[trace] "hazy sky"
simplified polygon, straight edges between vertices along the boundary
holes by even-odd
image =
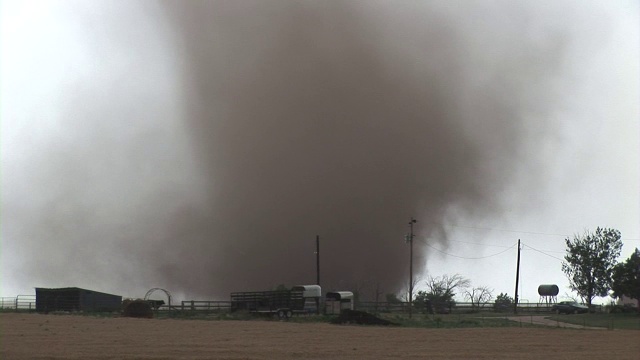
[[[279,284],[312,283],[315,279],[315,235],[322,236],[323,286],[370,292],[377,281],[387,292],[400,291],[408,277],[408,246],[403,242],[410,216],[417,217],[415,251],[416,277],[458,273],[499,293],[514,294],[517,239],[524,243],[521,262],[521,299],[536,303],[539,284],[559,284],[561,297],[570,290],[561,268],[565,237],[601,226],[620,229],[624,242],[621,259],[626,259],[640,243],[640,7],[637,1],[426,1],[314,2],[268,1],[211,2],[1,1],[1,194],[0,295],[32,294],[34,287],[77,286],[139,298],[152,287],[164,287],[182,299],[226,299],[230,290],[263,290]]]

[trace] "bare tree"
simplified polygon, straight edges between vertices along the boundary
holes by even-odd
[[[361,279],[353,281],[338,281],[339,286],[336,290],[348,290],[352,292],[354,296],[354,303],[373,303],[376,307],[378,302],[382,301],[380,297],[384,295],[384,286],[378,278],[371,278],[367,279]]]
[[[346,283],[348,284],[345,288],[349,289],[353,294],[353,302],[356,307],[361,301],[366,300],[367,296],[366,291],[369,285],[366,280],[359,280],[355,281]]]
[[[474,287],[470,289],[466,289],[464,292],[465,298],[469,300],[472,304],[472,307],[477,308],[489,302],[493,297],[493,290],[486,286],[479,287]]]
[[[428,290],[427,293],[432,295],[434,297],[449,301],[453,300],[457,290],[463,291],[470,286],[470,280],[465,278],[459,274],[449,275],[444,274],[440,277],[435,277],[429,276],[425,282]]]
[[[377,303],[381,301],[381,296],[384,295],[384,289],[381,283],[378,279],[372,279],[373,295],[374,301]]]
[[[409,282],[405,280],[405,288],[402,292],[404,295],[403,301],[405,302],[409,302],[410,295],[409,292],[411,288],[413,291],[412,296],[410,297],[415,298],[417,285],[423,280],[420,276],[414,276],[413,278],[413,282],[412,286],[409,286]]]
[[[375,302],[375,313],[377,316],[378,312],[378,308],[380,300],[380,296],[384,294],[384,291],[379,280],[377,278],[371,280],[373,287],[374,296]]]
[[[417,308],[431,312],[443,312],[451,308],[456,292],[463,291],[470,286],[470,280],[467,279],[458,274],[452,275],[444,275],[440,277],[435,277],[429,276],[425,282],[427,289],[426,291],[419,291],[416,297],[416,304]]]

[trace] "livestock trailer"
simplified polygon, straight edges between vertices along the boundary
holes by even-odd
[[[289,318],[295,313],[304,313],[317,312],[318,301],[321,296],[321,288],[317,285],[303,285],[301,286],[295,286],[290,290],[281,290],[250,292],[237,292],[231,293],[231,311],[247,311],[251,313],[271,315],[276,315],[280,318]]]
[[[293,287],[291,291],[303,291],[303,296],[304,300],[303,311],[307,313],[315,313],[319,314],[320,310],[320,303],[322,295],[321,291],[321,287],[318,285],[299,285]]]
[[[329,315],[340,314],[344,310],[354,310],[354,304],[353,300],[354,296],[353,292],[345,291],[337,291],[335,292],[329,292],[326,294],[325,305],[325,313]]]

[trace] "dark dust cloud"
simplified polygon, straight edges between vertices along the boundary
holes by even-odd
[[[410,216],[418,217],[415,273],[421,273],[426,267],[424,238],[446,247],[446,234],[439,224],[462,219],[481,219],[502,212],[501,195],[521,171],[528,170],[531,182],[544,181],[537,145],[556,131],[548,116],[556,110],[558,86],[572,32],[564,28],[556,10],[522,2],[426,2],[168,1],[146,4],[143,13],[156,19],[152,22],[118,9],[84,30],[100,61],[111,61],[116,48],[125,59],[154,59],[144,32],[163,31],[161,56],[169,66],[162,74],[171,73],[171,95],[153,90],[154,85],[135,78],[153,69],[153,62],[118,70],[119,77],[74,86],[74,101],[66,101],[58,110],[66,122],[61,136],[40,146],[46,149],[21,167],[29,181],[14,191],[45,196],[3,198],[3,207],[13,209],[5,218],[4,236],[20,237],[20,276],[38,286],[83,286],[137,295],[156,285],[188,296],[225,298],[230,291],[270,289],[276,285],[315,283],[315,235],[321,238],[321,284],[327,288],[347,289],[378,282],[386,293],[403,289],[408,275],[408,248],[403,239]],[[180,103],[170,122],[152,120],[168,101]]]

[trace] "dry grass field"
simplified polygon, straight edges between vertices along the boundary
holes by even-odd
[[[636,330],[578,330],[574,329],[513,327],[501,328],[439,329],[352,326],[332,325],[324,323],[297,323],[270,321],[222,321],[159,319],[105,318],[86,316],[1,313],[0,318],[0,359],[7,359],[381,359],[385,358],[440,359],[619,359],[640,359],[640,332]]]

